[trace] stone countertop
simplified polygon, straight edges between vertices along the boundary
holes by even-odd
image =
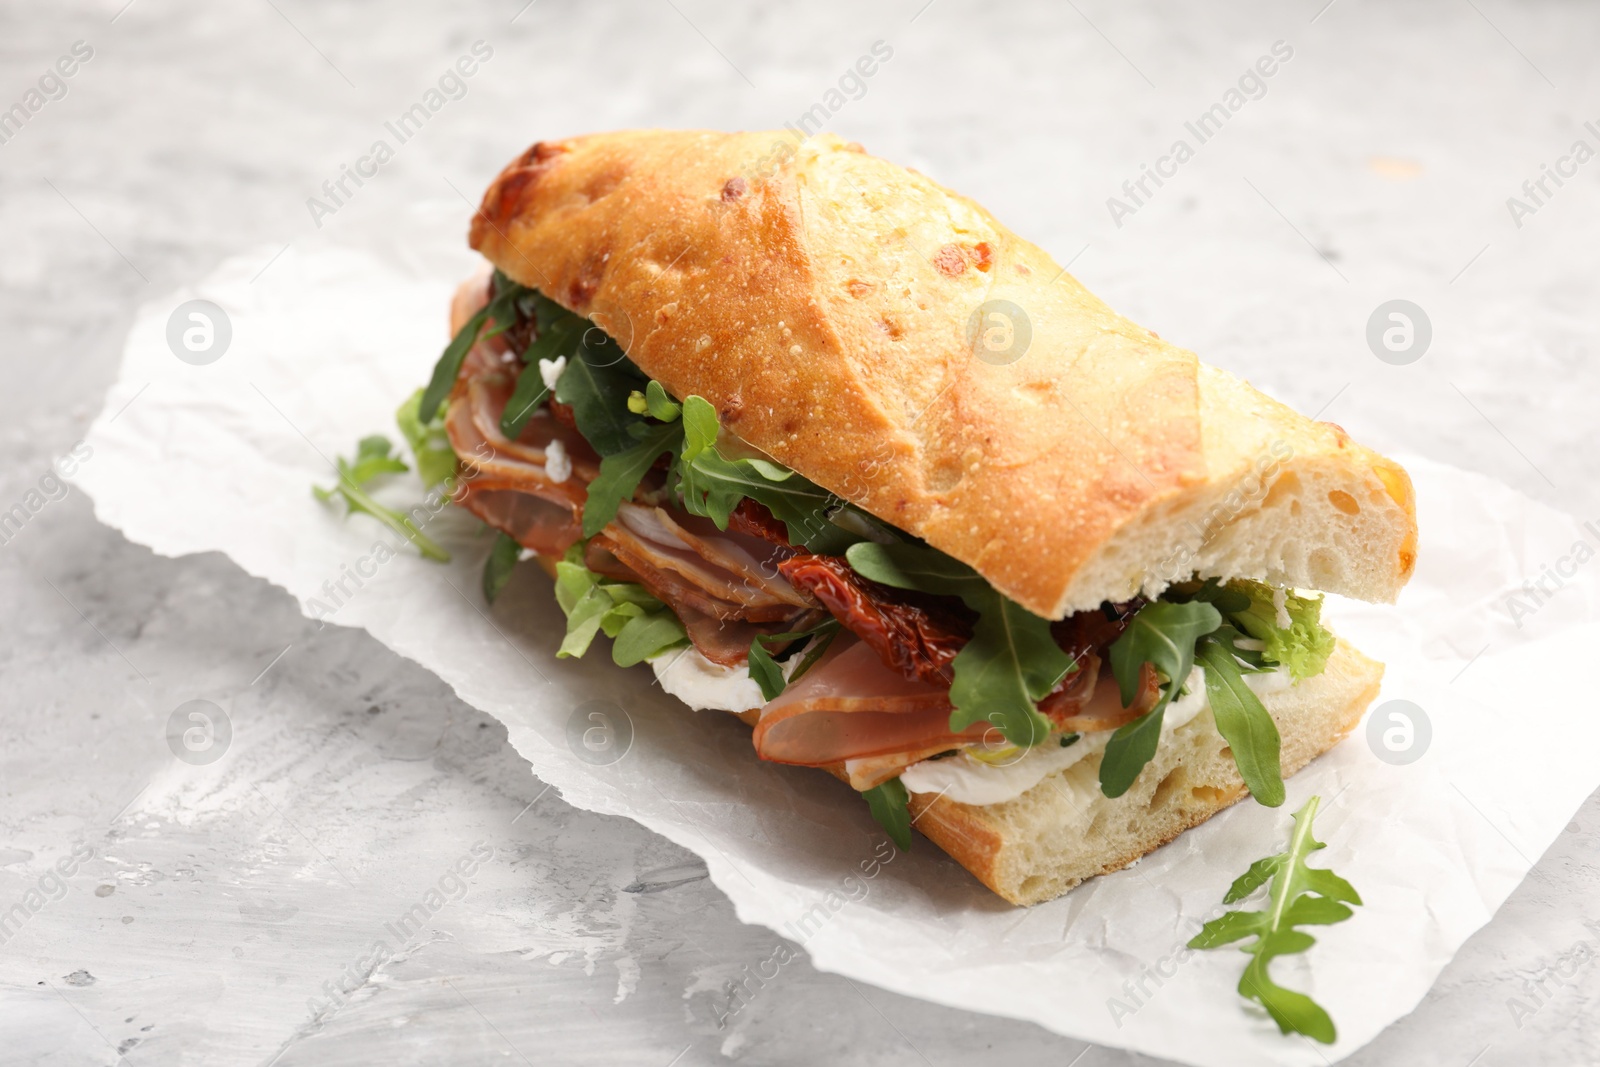
[[[11,401],[0,504],[40,503],[0,548],[6,618],[0,720],[0,910],[23,904],[0,946],[0,1064],[716,1063],[1132,1063],[1150,1060],[863,987],[796,961],[731,1013],[725,985],[773,956],[777,935],[739,923],[694,856],[624,819],[570,809],[527,772],[498,723],[456,700],[439,680],[357,632],[316,628],[287,596],[216,556],[161,559],[94,521],[88,501],[49,478],[98,410],[136,306],[162,301],[227,258],[328,238],[384,249],[403,262],[467,266],[466,253],[415,239],[407,220],[459,216],[502,163],[537,137],[624,126],[762,127],[826,113],[828,127],[979,199],[1126,314],[1385,451],[1422,453],[1486,472],[1584,517],[1599,515],[1596,188],[1600,101],[1590,55],[1600,11],[1577,2],[1249,3],[1184,11],[1110,3],[717,5],[701,0],[473,5],[111,0],[0,10],[0,108],[38,105],[0,147],[0,393]],[[1600,1062],[1595,875],[1600,806],[1593,797],[1486,929],[1470,940],[1422,1005],[1348,1063]],[[199,774],[166,747],[167,716],[197,692],[231,692],[234,734],[220,774]],[[1429,351],[1406,366],[1380,362],[1365,342],[1372,309],[1397,297],[1421,305],[1433,327]],[[476,61],[404,143],[385,131],[478,43]],[[394,157],[334,205],[321,190],[385,138]],[[1278,41],[1290,52],[1269,77],[1241,79]],[[846,76],[878,41],[888,53],[867,79]],[[1237,101],[1202,141],[1184,124]]]

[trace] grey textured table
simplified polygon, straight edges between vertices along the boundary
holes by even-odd
[[[315,629],[286,595],[215,557],[161,559],[96,523],[82,494],[58,490],[47,474],[97,412],[133,313],[240,252],[281,249],[318,231],[407,257],[466,256],[408,240],[408,219],[459,215],[500,165],[536,137],[631,125],[760,127],[830,111],[828,126],[979,199],[1127,314],[1382,449],[1423,453],[1487,472],[1583,516],[1600,515],[1595,453],[1598,164],[1571,155],[1575,140],[1600,149],[1600,98],[1592,55],[1600,10],[1580,4],[1468,0],[1383,6],[1344,0],[1157,10],[1107,3],[719,6],[700,0],[462,5],[108,0],[0,8],[0,109],[20,102],[24,121],[0,122],[0,394],[8,403],[0,505],[45,500],[0,548],[5,614],[0,703],[0,909],[32,899],[0,945],[0,1061],[7,1064],[676,1063],[1134,1063],[1127,1054],[865,988],[797,962],[720,1028],[725,983],[772,953],[776,935],[739,924],[695,857],[627,821],[570,809],[530,776],[496,724],[360,632]],[[1422,1005],[1349,1063],[1598,1063],[1595,870],[1600,808],[1593,797],[1491,924],[1469,942]],[[479,40],[493,52],[412,140],[330,215],[306,206]],[[168,714],[186,699],[228,693],[236,723],[225,786],[200,789],[162,737]],[[440,883],[448,898],[425,935],[394,960],[330,959],[320,946],[390,921]],[[1417,301],[1432,317],[1431,349],[1409,367],[1380,363],[1364,340],[1371,310],[1393,297]],[[1294,51],[1181,166],[1160,157],[1280,39]],[[479,840],[492,850],[463,897],[444,877]],[[830,88],[879,40],[893,52],[869,79]],[[1145,163],[1170,174],[1133,199]],[[48,873],[77,848],[70,878]]]

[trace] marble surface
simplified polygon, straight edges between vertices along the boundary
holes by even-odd
[[[739,924],[695,857],[627,821],[567,808],[507,747],[503,728],[361,633],[315,627],[288,597],[215,556],[161,559],[96,523],[86,500],[49,479],[98,409],[133,313],[236,254],[331,238],[376,248],[430,272],[469,257],[434,238],[508,157],[536,137],[627,125],[758,127],[797,120],[881,39],[894,53],[828,125],[973,196],[1047,248],[1118,309],[1381,449],[1422,453],[1482,471],[1585,517],[1600,516],[1595,445],[1597,162],[1524,193],[1581,138],[1600,148],[1600,95],[1589,54],[1600,12],[1581,3],[1235,4],[1219,10],[1114,5],[846,4],[730,7],[693,0],[592,4],[161,3],[117,1],[0,9],[0,106],[10,107],[80,40],[94,53],[0,150],[0,394],[13,402],[1,440],[0,505],[44,501],[0,548],[5,631],[0,709],[0,912],[25,902],[0,947],[0,1064],[678,1063],[947,1063],[977,1057],[1027,1064],[1131,1064],[1140,1058],[863,987],[796,962],[728,1019],[725,984],[774,955],[776,935]],[[1347,1063],[1576,1063],[1600,1060],[1595,885],[1600,806],[1593,797],[1492,922],[1469,942],[1422,1005]],[[453,99],[334,215],[314,220],[305,203],[480,39],[494,51]],[[1280,39],[1294,49],[1260,94],[1117,227],[1106,206]],[[232,703],[234,735],[222,762],[202,769],[174,758],[164,735],[169,714],[186,700],[222,694]],[[1364,339],[1371,310],[1394,297],[1421,304],[1434,326],[1429,352],[1406,367],[1379,362]],[[425,931],[400,939],[387,928],[420,901],[433,911]],[[374,967],[375,942],[401,945]]]

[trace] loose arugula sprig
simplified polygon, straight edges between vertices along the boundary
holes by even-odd
[[[1048,621],[1031,613],[998,592],[973,569],[930,547],[910,544],[880,544],[864,540],[849,547],[845,556],[859,575],[888,586],[959,597],[979,616],[971,639],[951,662],[951,730],[957,732],[984,718],[996,725],[1011,744],[1026,748],[1041,742],[1050,735],[1050,724],[1036,706],[1077,664],[1054,642]]]
[[[325,504],[337,496],[344,498],[348,511],[368,514],[413,543],[425,557],[442,562],[450,560],[448,553],[425,535],[405,516],[376,502],[365,490],[365,485],[380,474],[404,472],[410,468],[393,452],[391,442],[382,435],[372,435],[359,440],[354,461],[348,461],[343,457],[335,458],[339,481],[331,488],[313,487],[313,495]]]
[[[1256,940],[1241,949],[1251,956],[1237,988],[1241,996],[1261,1003],[1284,1033],[1297,1032],[1327,1045],[1336,1041],[1336,1030],[1328,1013],[1307,995],[1275,985],[1268,972],[1268,964],[1278,956],[1304,952],[1316,942],[1312,936],[1294,928],[1303,925],[1330,925],[1352,917],[1351,905],[1361,905],[1361,898],[1347,881],[1327,869],[1311,868],[1306,862],[1311,853],[1326,846],[1313,836],[1313,823],[1321,798],[1315,795],[1293,816],[1295,828],[1286,851],[1257,861],[1233,883],[1224,898],[1224,904],[1236,904],[1272,880],[1265,911],[1233,911],[1207,923],[1187,945],[1198,950],[1216,948],[1253,936]]]
[[[896,777],[862,792],[873,817],[888,834],[900,851],[909,851],[911,843],[910,832],[911,822],[908,809],[908,791],[900,779]]]

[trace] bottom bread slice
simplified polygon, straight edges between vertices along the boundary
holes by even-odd
[[[1091,877],[1123,868],[1246,795],[1247,790],[1208,707],[1161,741],[1156,754],[1123,797],[1104,797],[1098,786],[1099,754],[1051,775],[1015,799],[994,805],[970,806],[933,794],[910,794],[910,806],[916,828],[955,858],[992,890],[1013,904],[1028,905],[1052,899]],[[1281,768],[1286,779],[1350,733],[1378,691],[1384,668],[1341,640],[1322,673],[1262,699],[1281,733]]]

